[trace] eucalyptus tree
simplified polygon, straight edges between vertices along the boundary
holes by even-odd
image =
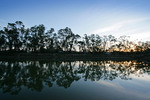
[[[66,27],[67,28],[58,30],[58,34],[59,42],[61,44],[59,44],[62,49],[62,50],[66,51],[67,45],[67,39],[68,33],[67,32],[68,28]]]
[[[95,34],[92,34],[89,36],[90,46],[89,50],[90,48],[90,52],[95,52],[96,45],[96,41]]]
[[[84,39],[78,42],[79,44],[79,51],[84,52],[100,52],[102,48],[101,46],[102,44],[102,39],[97,33],[96,35],[94,34],[89,35],[89,37],[86,33],[83,38]]]
[[[6,38],[3,30],[0,30],[0,51],[4,51],[2,50],[5,49],[6,45]]]
[[[101,52],[102,51],[101,48],[102,50],[101,44],[102,46],[102,37],[100,37],[97,33],[96,36],[96,42],[95,40],[96,44],[96,49],[95,47],[96,51],[97,52]]]
[[[4,31],[7,36],[8,41],[7,42],[8,46],[9,44],[9,49],[11,52],[14,47],[16,49],[17,44],[19,39],[18,40],[19,34],[19,32],[17,32],[17,27],[16,29],[15,23],[8,23],[7,27],[4,27]]]
[[[85,43],[82,39],[81,41],[78,41],[78,44],[79,52],[85,52],[86,48],[85,47]]]
[[[115,50],[111,50],[114,46],[115,44],[116,46],[117,38],[116,40],[115,36],[111,35],[108,35],[108,50],[109,48],[110,52]]]
[[[32,52],[33,50],[35,52],[37,49],[39,45],[38,44],[39,40],[38,31],[38,26],[34,26],[30,28],[31,36],[29,37],[30,43],[29,45]]]
[[[77,34],[72,34],[70,38],[69,45],[70,46],[69,51],[73,51],[71,50],[76,51],[76,46],[78,43],[78,39],[81,37]]]
[[[45,43],[44,44],[45,32],[45,26],[43,24],[36,26],[36,25],[30,28],[30,32],[31,36],[29,37],[30,39],[30,45],[32,49],[32,51],[36,52],[40,52],[39,51],[44,49]]]
[[[42,24],[38,26],[38,31],[39,41],[38,45],[39,43],[39,47],[40,51],[43,51],[45,46],[45,41],[44,41],[46,36],[45,35],[45,26]]]
[[[133,44],[134,46],[134,43],[129,41],[129,36],[127,36],[123,35],[125,36],[120,36],[118,40],[119,44],[117,44],[121,46],[121,50],[120,48],[121,51],[125,51],[128,52],[131,48]]]
[[[58,35],[60,46],[61,47],[63,51],[71,51],[73,48],[73,44],[74,46],[76,42],[77,44],[77,40],[80,36],[76,34],[74,34],[70,28],[66,27],[65,29],[61,29],[58,31]]]
[[[25,27],[23,23],[24,22],[18,21],[15,22],[16,25],[15,25],[17,29],[18,34],[19,33],[18,37],[16,41],[15,47],[16,49],[15,50],[17,51],[21,49],[23,49],[23,43],[25,32]]]
[[[58,31],[58,35],[60,44],[60,48],[61,47],[63,51],[67,51],[69,46],[68,43],[69,39],[73,33],[70,28],[66,27],[65,29],[61,29]]]
[[[22,47],[23,51],[28,52],[30,52],[30,49],[31,42],[30,38],[31,40],[30,35],[31,37],[30,33],[30,29],[28,28],[26,29],[25,30],[22,42]]]
[[[144,51],[150,49],[150,41],[145,41],[147,42],[144,42],[142,46],[143,50]]]
[[[57,34],[53,31],[55,31],[54,28],[52,28],[46,32],[45,35],[45,46],[47,50],[51,52],[52,51],[57,49],[58,47],[58,43]]]
[[[58,30],[57,34],[54,29],[55,28],[52,28],[46,32],[44,31],[46,30],[44,25],[42,24],[37,26],[37,25],[34,26],[26,29],[22,21],[17,21],[14,23],[8,23],[8,25],[1,30],[0,31],[0,51],[7,50],[12,51],[20,51],[20,50],[28,52],[42,52],[47,50],[48,52],[55,51],[69,51],[69,52],[73,51],[77,51],[78,48],[79,50],[79,52],[100,52],[102,51],[107,52],[108,50],[111,51],[115,51],[128,52],[132,51],[137,52],[141,52],[150,49],[150,42],[144,42],[138,41],[137,43],[134,41],[129,41],[129,37],[127,36],[121,36],[117,39],[113,36],[112,35],[104,36],[102,37],[96,34],[93,34],[89,35],[85,34],[82,38],[78,34],[74,34],[71,29],[67,27],[63,29]]]
[[[89,52],[90,48],[90,40],[88,35],[86,34],[85,33],[83,39],[85,44],[85,48],[86,52]]]
[[[60,46],[58,35],[57,33],[53,33],[53,37],[52,38],[54,42],[54,43],[53,47],[56,52],[58,51],[62,51],[61,47]]]
[[[7,27],[4,27],[4,34],[5,34],[7,39],[6,39],[8,47],[9,45],[9,49],[11,52],[13,48],[15,51],[19,51],[21,49],[22,45],[23,36],[24,32],[24,26],[22,22],[21,21],[17,21],[14,23],[8,23]]]
[[[106,51],[107,47],[108,48],[107,44],[108,40],[108,36],[104,35],[102,39],[103,51]]]
[[[147,49],[150,49],[150,41],[146,41],[147,47]]]
[[[109,44],[110,42],[110,48],[112,44],[113,45],[114,45],[116,41],[116,40],[115,36],[109,35],[108,38]]]

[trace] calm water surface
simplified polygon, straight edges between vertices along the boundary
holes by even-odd
[[[0,61],[0,100],[150,100],[150,65],[144,62],[130,61],[86,61],[62,62],[40,61]]]

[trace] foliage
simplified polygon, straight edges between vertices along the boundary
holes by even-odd
[[[89,35],[85,34],[82,38],[79,34],[74,34],[71,29],[67,27],[63,29],[58,30],[58,32],[55,32],[54,28],[50,28],[48,31],[43,24],[37,26],[37,25],[34,26],[30,28],[25,28],[24,24],[20,21],[16,21],[15,23],[8,23],[7,27],[5,27],[1,30],[0,31],[0,51],[3,52],[9,51],[10,52],[36,52],[41,53],[45,52],[49,53],[60,52],[82,52],[86,53],[91,52],[93,53],[98,52],[115,52],[113,51],[122,52],[138,52],[149,51],[150,47],[150,41],[144,42],[139,41],[135,42],[129,40],[131,39],[127,36],[121,36],[117,38],[111,35],[105,36],[100,36],[97,34],[93,34]]]

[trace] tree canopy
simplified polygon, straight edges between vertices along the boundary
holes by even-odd
[[[36,25],[30,28],[25,28],[25,26],[22,21],[17,21],[14,23],[8,23],[8,25],[1,30],[0,31],[0,52],[8,51],[23,52],[41,52],[39,53],[45,52],[49,53],[58,52],[112,52],[116,51],[121,52],[142,52],[150,49],[150,41],[144,42],[139,41],[135,42],[130,40],[128,36],[121,36],[118,38],[112,35],[105,36],[101,36],[97,34],[93,34],[89,35],[86,34],[82,37],[78,34],[73,33],[71,29],[67,27],[63,29],[61,29],[56,32],[53,27],[48,30],[46,30],[45,26],[42,24],[40,25]]]

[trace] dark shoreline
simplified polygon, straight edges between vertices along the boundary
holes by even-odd
[[[149,56],[143,57],[144,56],[134,55],[121,55],[105,54],[68,54],[52,53],[54,54],[44,53],[19,53],[17,54],[1,54],[0,56],[0,60],[40,60],[41,62],[41,60],[45,61],[43,60],[52,61],[97,61],[106,60],[121,61],[127,61],[134,60],[143,61],[150,62],[149,58],[150,58]]]

